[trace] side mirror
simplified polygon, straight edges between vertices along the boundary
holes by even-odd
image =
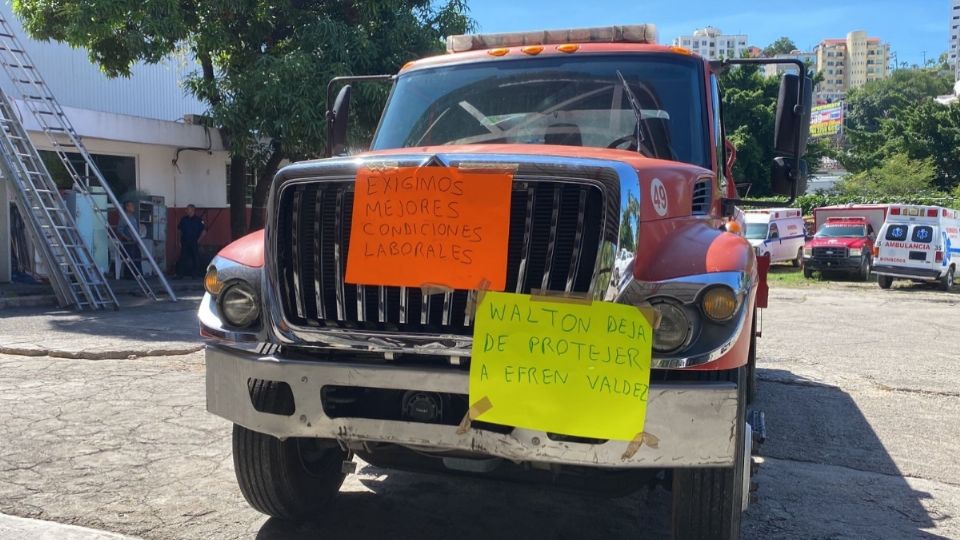
[[[352,90],[351,85],[345,85],[339,92],[333,105],[333,108],[327,111],[327,122],[328,126],[327,133],[328,138],[327,145],[327,157],[344,154],[346,146],[347,133],[349,122],[349,112]]]
[[[780,157],[776,157],[773,162],[771,174],[771,190],[774,194],[787,196],[800,195],[806,193],[808,176],[807,166],[805,161],[799,159],[799,170],[793,171],[798,161],[792,158]],[[796,192],[792,191],[795,184],[796,186]]]
[[[803,76],[802,90],[798,74],[787,74],[782,77],[776,111],[774,148],[777,153],[791,157],[799,158],[805,155],[810,126],[812,99],[812,81],[809,77]]]

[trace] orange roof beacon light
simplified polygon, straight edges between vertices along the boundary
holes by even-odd
[[[447,52],[452,53],[508,47],[520,47],[534,45],[563,45],[579,43],[610,43],[615,42],[656,44],[656,26],[651,24],[552,30],[525,32],[447,36]]]

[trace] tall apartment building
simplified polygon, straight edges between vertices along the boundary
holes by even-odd
[[[740,58],[747,49],[747,35],[724,35],[719,29],[710,26],[697,30],[691,35],[678,37],[674,41],[674,45],[688,49],[705,58],[713,60],[724,58]]]
[[[881,42],[879,38],[868,37],[864,31],[854,31],[849,33],[845,39],[825,39],[816,47],[817,61],[817,71],[823,74],[824,79],[817,89],[818,98],[829,101],[842,99],[849,90],[859,87],[870,81],[886,78],[889,73],[889,44]]]
[[[950,14],[950,37],[949,60],[956,70],[956,80],[960,81],[960,0],[952,0]]]

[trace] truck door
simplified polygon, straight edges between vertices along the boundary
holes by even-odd
[[[771,255],[771,262],[778,262],[784,260],[782,245],[782,242],[780,238],[779,229],[776,223],[771,223],[770,225],[767,242],[769,252]]]

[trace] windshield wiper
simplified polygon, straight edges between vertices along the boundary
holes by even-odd
[[[629,104],[630,104],[636,118],[637,153],[641,153],[641,149],[642,145],[645,140],[642,133],[641,126],[643,119],[643,112],[638,100],[630,87],[630,85],[622,74],[620,70],[617,70],[616,73],[627,96]]]

